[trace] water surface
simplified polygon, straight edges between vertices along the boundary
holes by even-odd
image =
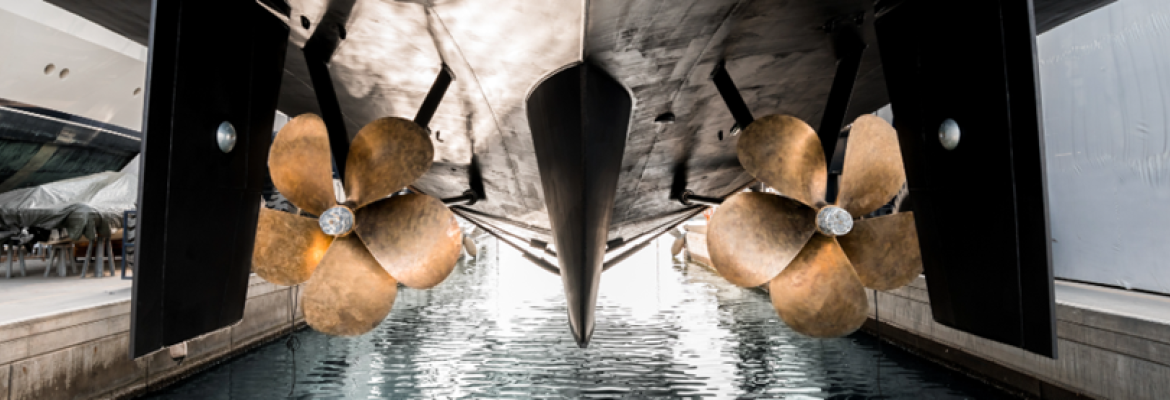
[[[831,340],[805,338],[786,327],[773,310],[766,294],[733,286],[702,267],[675,260],[668,254],[672,238],[665,237],[603,274],[595,335],[589,349],[578,349],[569,331],[560,279],[523,259],[518,251],[481,236],[479,258],[463,258],[448,281],[430,290],[401,289],[391,315],[373,332],[354,338],[329,337],[306,329],[295,334],[302,345],[292,358],[282,339],[203,372],[147,398],[204,400],[281,398],[366,399],[447,398],[751,398],[818,399],[828,398],[1001,399],[1012,397],[955,372],[917,358],[862,333]]]

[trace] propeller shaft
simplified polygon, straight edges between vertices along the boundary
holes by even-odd
[[[692,190],[685,190],[680,195],[678,200],[681,204],[689,206],[692,205],[717,206],[723,203],[723,199],[719,198],[702,196],[695,195]]]

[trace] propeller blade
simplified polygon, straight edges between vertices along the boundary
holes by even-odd
[[[816,132],[804,122],[797,118],[785,115],[772,115],[754,121],[741,133],[737,146],[738,157],[744,168],[754,177],[775,189],[785,196],[792,198],[812,207],[820,207],[824,202],[827,178],[827,169],[824,151]]]
[[[474,240],[468,236],[464,236],[463,239],[463,244],[464,248],[467,252],[470,257],[476,257],[478,252],[477,246]]]
[[[679,236],[681,237],[676,238],[671,247],[671,252],[672,256],[676,256],[681,253],[685,245],[685,241],[683,236]]]
[[[306,322],[316,330],[330,335],[343,336],[356,336],[372,330],[386,317],[392,308],[397,293],[397,282],[378,263],[366,249],[359,238],[349,235],[335,240],[306,286],[303,303]]]
[[[870,288],[884,291],[899,288],[911,282],[922,272],[923,268],[913,214],[910,211],[891,215],[855,221],[851,232],[837,238],[841,247],[850,260],[863,285]]]
[[[889,202],[902,187],[906,180],[896,131],[888,122],[874,115],[863,115],[854,121],[850,132],[842,169],[841,184],[838,199],[838,204],[856,218],[870,213]]]
[[[292,119],[279,131],[270,148],[268,164],[272,181],[277,190],[290,200],[293,205],[315,215],[319,215],[336,204],[332,175],[332,165],[328,134],[324,123],[320,117],[314,114],[302,114]]]
[[[396,279],[409,287],[423,289],[432,287],[442,282],[451,272],[460,255],[462,233],[452,212],[438,199],[422,194],[412,193],[393,197],[377,202],[359,210],[357,216],[356,232],[379,263]]]
[[[776,277],[798,254],[815,231],[816,210],[792,199],[767,193],[743,192],[731,196],[717,208],[707,227],[707,245],[712,263],[721,276],[730,282],[742,287],[756,287],[764,284]]]
[[[350,151],[347,157],[344,185],[348,200],[354,203],[355,209],[368,205],[404,188],[415,181],[430,169],[433,160],[434,150],[433,145],[426,130],[410,120],[394,117],[388,117],[373,121],[361,129],[352,141]]]
[[[308,280],[329,248],[334,238],[323,233],[315,219],[261,207],[259,214],[252,263],[253,271],[270,283],[288,286],[299,284]]]
[[[770,283],[769,289],[773,305],[781,317],[793,330],[809,336],[823,338],[844,336],[857,330],[866,320],[868,305],[865,291],[845,254],[832,237],[816,234],[808,243],[797,258]]]

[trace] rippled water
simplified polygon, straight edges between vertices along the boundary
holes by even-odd
[[[335,338],[304,329],[297,334],[303,346],[295,354],[295,388],[290,355],[281,339],[149,396],[158,399],[258,399],[291,397],[348,399],[419,398],[838,398],[993,399],[1011,397],[964,376],[915,357],[862,333],[839,339],[821,340],[803,337],[787,328],[774,313],[766,294],[732,286],[704,268],[673,260],[668,253],[672,238],[666,237],[603,274],[594,340],[588,349],[578,349],[569,333],[560,279],[523,259],[518,251],[482,236],[479,258],[462,260],[448,281],[428,291],[401,289],[390,317],[378,329],[357,338]]]

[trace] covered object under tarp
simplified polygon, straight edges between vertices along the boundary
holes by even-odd
[[[92,239],[95,235],[108,236],[114,229],[121,228],[124,211],[136,208],[139,167],[139,159],[137,156],[120,171],[108,171],[59,181],[28,188],[14,190],[0,194],[0,225],[7,231],[36,227],[46,229],[67,228],[72,239],[77,240],[82,236]]]

